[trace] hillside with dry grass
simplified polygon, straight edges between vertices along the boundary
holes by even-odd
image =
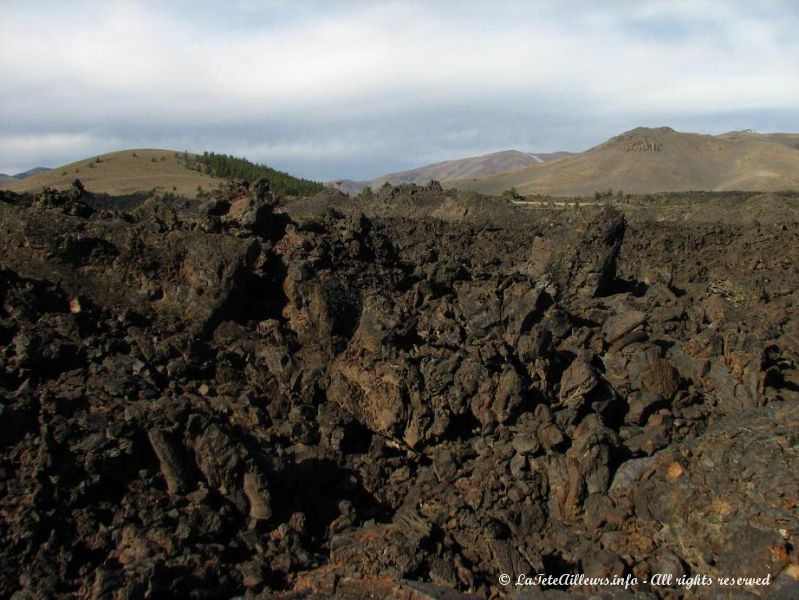
[[[199,157],[195,154],[157,149],[135,149],[94,156],[75,162],[7,184],[4,188],[16,192],[37,192],[45,187],[67,189],[77,177],[89,192],[123,195],[152,190],[172,193],[190,198],[196,196],[200,190],[205,191],[216,189],[223,180],[200,171],[187,168],[186,162],[194,163]]]
[[[490,194],[499,194],[512,187],[522,194],[547,194],[555,196],[583,196],[610,189],[636,193],[700,190],[713,191],[743,190],[752,191],[773,191],[799,189],[799,150],[794,146],[799,137],[792,134],[760,134],[752,132],[734,132],[717,136],[677,132],[667,127],[657,128],[639,128],[626,132],[584,152],[549,162],[485,177],[462,179],[448,182],[454,187]]]

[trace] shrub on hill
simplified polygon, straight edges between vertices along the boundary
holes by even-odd
[[[228,179],[242,179],[253,181],[265,177],[269,182],[271,189],[279,195],[309,196],[325,189],[322,183],[302,178],[295,177],[285,172],[276,170],[268,166],[250,162],[249,160],[228,155],[206,152],[196,160],[200,165],[186,163],[187,168],[198,168],[213,176]]]

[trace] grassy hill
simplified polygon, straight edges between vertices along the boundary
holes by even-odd
[[[712,191],[740,190],[759,191],[774,191],[799,188],[799,150],[792,146],[792,134],[760,134],[745,132],[715,136],[677,132],[670,128],[640,128],[629,131],[587,151],[545,163],[489,176],[449,181],[451,186],[491,194],[499,194],[512,187],[524,194],[547,194],[555,196],[586,196],[610,189],[636,193],[701,190]]]
[[[123,195],[155,189],[195,198],[199,188],[206,191],[216,188],[223,180],[186,167],[186,154],[171,150],[149,149],[135,149],[94,156],[40,173],[3,187],[16,192],[35,192],[47,187],[61,189],[68,188],[76,178],[81,180],[87,190],[114,195]],[[188,154],[189,160],[198,160],[198,155]]]
[[[2,187],[17,192],[36,192],[45,187],[61,189],[68,188],[76,178],[81,180],[86,190],[114,195],[126,195],[138,192],[154,190],[172,193],[189,198],[197,197],[198,193],[211,191],[230,178],[238,178],[254,180],[263,177],[269,180],[273,190],[282,195],[303,195],[315,193],[324,187],[321,183],[295,177],[287,173],[232,156],[210,153],[201,155],[171,150],[147,149],[135,149],[94,156],[40,173],[35,174],[18,181],[8,182]]]

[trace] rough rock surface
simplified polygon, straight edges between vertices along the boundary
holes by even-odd
[[[525,211],[498,200],[444,193],[439,186],[384,188],[368,201],[326,193],[312,199],[277,199],[263,182],[234,185],[199,208],[153,198],[121,209],[80,189],[31,197],[0,194],[0,598],[453,598],[799,598],[799,475],[799,271],[799,229],[795,223],[749,224],[659,221],[610,209]],[[642,582],[630,588],[502,585],[499,574],[635,576]],[[642,583],[654,574],[771,577],[769,587],[664,587]]]

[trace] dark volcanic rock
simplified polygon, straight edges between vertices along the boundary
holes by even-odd
[[[80,187],[29,197],[0,193],[0,595],[19,598],[532,598],[794,597],[797,578],[797,403],[799,399],[799,325],[797,319],[796,227],[725,225],[650,220],[634,210],[526,210],[505,202],[441,191],[438,185],[386,187],[367,200],[328,193],[306,199],[280,199],[263,183],[238,182],[198,207],[168,198],[118,199],[94,197]],[[638,576],[630,590],[604,586],[515,586],[518,575]],[[680,588],[642,583],[653,575],[771,578],[771,586]]]
[[[593,219],[582,227],[582,233],[571,249],[565,249],[561,260],[555,271],[558,275],[563,296],[574,295],[590,298],[608,292],[615,279],[616,262],[624,235],[626,223],[622,214],[611,208],[606,208]]]

